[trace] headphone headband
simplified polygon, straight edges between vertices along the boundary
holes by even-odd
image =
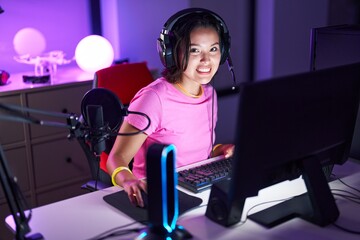
[[[228,59],[230,48],[230,37],[228,29],[225,23],[221,17],[215,13],[209,10],[201,8],[189,8],[180,11],[176,13],[167,20],[163,27],[161,31],[160,36],[157,41],[158,51],[161,61],[166,68],[169,68],[175,65],[174,56],[174,50],[172,45],[175,41],[174,36],[172,33],[174,27],[180,19],[185,17],[190,14],[197,13],[202,14],[208,14],[215,18],[220,28],[220,41],[221,57],[220,64],[222,64]]]

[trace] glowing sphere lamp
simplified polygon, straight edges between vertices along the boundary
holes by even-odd
[[[114,51],[112,46],[110,42],[105,38],[101,36],[97,35],[91,35],[82,39],[77,45],[75,52],[75,58],[78,66],[83,70],[87,72],[95,72],[101,69],[108,67],[113,63],[114,57]]]
[[[46,42],[45,38],[42,33],[38,30],[34,28],[23,28],[16,33],[13,39],[13,43],[14,49],[18,55],[25,55],[29,54],[31,56],[38,56],[42,54],[46,47]]]

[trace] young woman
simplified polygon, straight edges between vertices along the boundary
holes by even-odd
[[[158,48],[161,59],[165,67],[161,77],[138,92],[130,103],[129,110],[145,113],[151,120],[151,126],[143,133],[130,136],[118,136],[110,153],[107,163],[107,168],[112,177],[112,181],[116,185],[122,186],[127,193],[130,201],[135,205],[143,206],[143,200],[141,196],[141,191],[146,191],[146,182],[142,180],[146,175],[146,155],[148,147],[155,143],[174,144],[177,151],[177,167],[187,165],[210,157],[222,154],[231,156],[234,146],[230,144],[212,146],[215,141],[215,128],[217,117],[217,98],[216,93],[210,83],[219,67],[227,58],[230,45],[230,38],[225,24],[219,16],[212,12],[204,9],[185,9],[172,16],[165,24],[158,42]],[[128,115],[118,132],[125,133],[135,132],[146,127],[148,123],[144,117],[136,115]],[[132,171],[128,168],[128,164],[134,158]]]

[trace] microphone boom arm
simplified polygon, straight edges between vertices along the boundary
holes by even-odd
[[[0,120],[6,120],[34,124],[46,126],[50,126],[61,127],[70,129],[74,129],[77,127],[79,118],[75,114],[71,113],[69,114],[65,113],[49,112],[36,109],[29,108],[16,105],[0,103],[0,109],[5,110],[14,116],[4,116],[0,115]],[[23,112],[39,114],[54,117],[63,118],[67,118],[67,124],[63,123],[40,120],[30,116],[26,116]]]

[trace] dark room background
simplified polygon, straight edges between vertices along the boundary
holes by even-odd
[[[16,32],[25,27],[34,27],[43,33],[46,39],[46,51],[63,50],[68,58],[73,57],[77,43],[84,37],[91,34],[101,34],[111,42],[115,51],[115,60],[127,58],[133,62],[146,61],[150,69],[156,69],[160,71],[162,67],[157,55],[155,43],[163,24],[172,14],[181,9],[189,7],[201,7],[210,9],[221,15],[227,24],[232,38],[231,54],[234,64],[235,73],[237,81],[241,82],[266,79],[273,77],[301,72],[309,70],[310,52],[310,28],[349,23],[359,23],[359,0],[286,0],[227,0],[223,1],[213,0],[188,0],[172,1],[170,5],[168,0],[64,0],[60,1],[22,0],[12,1],[0,0],[0,6],[5,10],[0,16],[0,69],[13,73],[33,70],[32,66],[16,62],[13,58],[16,54],[13,45],[13,39]],[[231,141],[231,130],[234,122],[227,119],[233,119],[234,105],[233,98],[224,96],[219,102],[221,111],[219,116],[218,135],[219,141]],[[232,86],[231,76],[224,63],[217,75],[214,84],[220,94]],[[76,67],[77,63],[73,62],[67,66],[60,66],[59,69],[70,66]]]

